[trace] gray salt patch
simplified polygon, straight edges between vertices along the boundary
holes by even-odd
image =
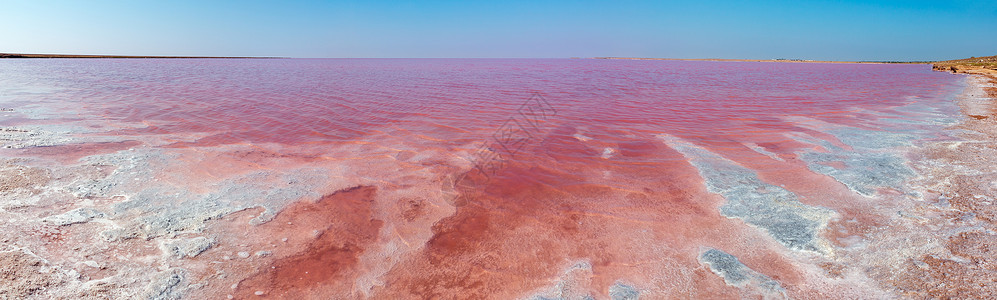
[[[639,291],[633,287],[619,282],[617,282],[609,288],[609,293],[610,299],[615,300],[639,300]]]
[[[805,152],[800,154],[800,158],[805,161],[812,171],[829,176],[840,182],[852,190],[864,196],[873,196],[878,188],[892,188],[896,190],[902,190],[905,179],[915,176],[915,172],[906,165],[906,160],[894,153],[884,151],[884,149],[911,145],[908,141],[913,136],[866,130],[852,129],[840,129],[829,131],[843,142],[851,146],[854,150],[845,150],[826,141],[793,136],[797,140],[822,146],[830,152]],[[824,163],[841,162],[845,164],[844,168],[833,167]]]
[[[830,250],[819,236],[821,230],[825,227],[833,212],[826,208],[810,206],[800,202],[795,194],[781,187],[766,183],[759,179],[754,171],[700,147],[668,135],[659,136],[671,147],[684,155],[698,169],[700,174],[705,180],[708,191],[719,194],[725,198],[726,202],[720,209],[721,214],[727,217],[742,219],[747,223],[765,230],[778,242],[791,249],[828,254]]]
[[[105,214],[92,208],[78,208],[65,213],[44,218],[43,221],[55,224],[61,226],[80,223],[85,223],[97,218],[102,218],[106,216]]]
[[[99,236],[106,241],[112,242],[125,240],[137,237],[137,233],[132,230],[124,228],[112,228],[99,233]]]
[[[80,160],[85,164],[99,166],[114,166],[114,171],[106,177],[77,183],[73,194],[81,198],[102,197],[108,197],[118,195],[128,195],[140,191],[148,186],[148,180],[155,177],[161,167],[176,159],[175,155],[167,155],[162,150],[148,149],[137,150],[131,149],[108,154],[88,156]]]
[[[751,271],[734,256],[722,251],[714,249],[709,249],[701,254],[700,259],[702,262],[708,264],[710,268],[714,273],[723,278],[728,285],[737,286],[741,286],[748,281],[748,273],[745,271]]]
[[[156,276],[146,287],[143,299],[164,300],[181,299],[185,289],[181,285],[186,278],[186,270],[178,268],[175,268],[162,273]]]
[[[751,269],[742,263],[734,256],[723,251],[715,249],[708,249],[700,255],[699,260],[708,266],[713,273],[723,278],[726,284],[744,289],[746,288],[755,290],[764,294],[771,294],[784,295],[784,290],[778,282],[763,274],[757,272]]]
[[[100,268],[100,266],[97,262],[93,261],[84,261],[83,263],[88,266],[94,268]]]
[[[828,133],[834,136],[844,143],[852,147],[867,149],[886,149],[912,145],[911,141],[918,137],[911,134],[883,131],[867,130],[843,126],[843,127],[835,129],[827,130]]]
[[[98,196],[125,195],[130,200],[115,204],[110,212],[112,219],[124,221],[123,227],[106,231],[101,234],[107,240],[119,240],[139,237],[150,239],[162,236],[174,237],[180,234],[201,232],[208,220],[219,218],[230,213],[254,207],[264,208],[264,212],[249,223],[255,225],[267,222],[289,203],[303,199],[320,197],[313,190],[325,183],[327,176],[319,169],[298,169],[282,173],[263,171],[228,179],[218,183],[214,193],[196,194],[174,186],[134,179],[154,178],[154,171],[167,163],[168,156],[159,154],[158,150],[140,152],[129,150],[108,155],[93,156],[86,158],[92,163],[118,166],[112,174],[103,179],[85,183],[77,192],[82,196]],[[287,184],[274,186],[275,182]]]
[[[0,143],[2,143],[4,148],[12,148],[17,149],[35,147],[51,146],[67,144],[73,142],[70,131],[65,130],[53,131],[40,126],[34,126],[30,127],[24,126],[18,127],[0,127]]]
[[[553,286],[551,286],[546,289],[535,294],[527,299],[534,300],[555,300],[578,299],[594,299],[588,293],[590,286],[590,280],[592,276],[592,266],[587,262],[583,261],[574,264],[566,270],[564,272]]]
[[[166,256],[179,259],[186,258],[192,258],[212,247],[216,243],[213,239],[202,237],[194,237],[196,238],[184,239],[180,239],[164,242],[159,246]]]
[[[204,198],[184,201],[183,200],[196,197],[185,192],[176,192],[159,188],[151,188],[142,191],[131,197],[129,201],[118,203],[112,208],[113,218],[120,219],[133,220],[131,225],[121,229],[114,229],[119,232],[109,232],[104,235],[109,240],[117,240],[138,237],[150,239],[162,236],[173,237],[179,234],[200,232],[205,227],[205,221],[218,218],[237,209],[223,205],[209,198]]]
[[[193,203],[185,203],[160,212],[156,214],[144,216],[138,219],[140,225],[142,235],[146,238],[153,238],[161,236],[174,236],[181,233],[200,232],[204,229],[206,221],[218,218],[232,212],[236,211],[236,208],[229,207],[213,201],[188,201]]]
[[[827,153],[807,152],[800,155],[803,160],[807,162],[808,166],[812,171],[829,176],[840,182],[852,190],[864,196],[874,196],[877,188],[886,187],[901,190],[904,179],[909,178],[915,175],[914,171],[905,165],[905,161],[895,154],[883,153],[867,153],[845,152]],[[837,168],[822,163],[841,161],[847,166],[844,168]]]
[[[775,160],[779,161],[783,161],[785,160],[781,158],[775,153],[771,152],[767,150],[763,147],[754,143],[745,143],[746,146],[755,151],[759,153],[767,156]]]

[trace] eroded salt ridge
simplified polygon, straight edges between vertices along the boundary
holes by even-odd
[[[29,217],[3,209],[22,211],[60,199],[70,199],[69,211],[51,211],[40,219],[23,219],[28,226],[48,226],[52,239],[60,239],[68,231],[84,234],[93,228],[99,230],[92,237],[96,243],[79,255],[90,257],[93,250],[115,249],[131,238],[155,239],[165,265],[177,260],[193,258],[217,244],[212,232],[203,237],[190,234],[202,234],[208,221],[237,211],[256,207],[263,208],[252,224],[265,223],[290,202],[319,196],[315,191],[327,181],[329,172],[316,168],[291,169],[286,172],[258,171],[225,179],[211,185],[209,193],[196,193],[183,186],[161,179],[161,171],[179,156],[159,149],[139,148],[85,157],[78,164],[45,168],[16,165],[10,162],[26,163],[20,160],[13,160],[4,165],[2,169],[10,169],[16,176],[4,179],[3,201],[0,205],[0,212],[17,217]],[[151,264],[157,258],[146,255],[143,251],[117,254],[118,262],[106,261],[101,262],[87,261],[84,265],[102,269],[110,266],[115,274],[94,281],[72,268],[61,269],[76,259],[62,257],[58,246],[43,246],[43,256],[59,256],[52,268],[63,270],[60,281],[46,285],[48,289],[61,295],[88,294],[118,298],[175,299],[201,285],[188,279],[188,268],[176,267],[166,271],[156,271]],[[77,227],[90,222],[98,223],[90,226]],[[74,235],[73,240],[87,237]]]
[[[919,175],[909,166],[910,162],[902,154],[910,149],[918,147],[916,143],[927,139],[943,137],[941,129],[958,123],[958,119],[951,117],[957,110],[954,103],[942,102],[925,103],[916,97],[911,97],[908,104],[891,109],[895,112],[866,112],[877,117],[874,121],[882,123],[884,127],[877,129],[870,129],[831,123],[803,116],[784,117],[786,121],[801,127],[828,134],[840,141],[841,145],[801,132],[796,132],[785,134],[790,138],[803,143],[811,144],[821,147],[824,151],[817,151],[812,149],[801,151],[798,156],[806,162],[808,167],[813,171],[833,178],[858,194],[868,197],[874,197],[879,189],[885,188],[904,193],[909,193],[914,198],[921,197],[917,192],[907,187],[905,182]]]
[[[799,201],[795,194],[781,187],[767,183],[758,178],[755,172],[717,154],[671,135],[663,134],[658,136],[672,148],[684,155],[697,169],[706,182],[707,190],[720,195],[726,199],[726,203],[721,207],[721,214],[727,217],[742,219],[747,223],[767,231],[775,240],[790,249],[802,251],[810,251],[823,254],[831,254],[832,250],[820,234],[833,214],[830,209],[807,205]]]
[[[745,265],[733,255],[720,250],[710,248],[702,252],[698,259],[703,263],[707,265],[714,274],[723,278],[725,282],[729,285],[737,287],[744,293],[749,295],[753,294],[766,299],[786,299],[785,289],[778,282],[767,276],[753,270]]]
[[[798,141],[819,145],[825,148],[829,152],[815,152],[811,151],[800,153],[800,158],[806,162],[808,167],[814,172],[832,177],[857,193],[869,197],[874,196],[879,188],[891,188],[899,191],[903,190],[905,179],[915,176],[914,171],[906,165],[906,160],[895,153],[877,151],[886,145],[880,144],[874,144],[876,148],[863,147],[864,142],[853,143],[852,150],[847,150],[823,140],[805,138],[794,135]],[[854,130],[867,133],[866,138],[876,138],[871,130]],[[841,167],[830,165],[838,162],[843,163]]]
[[[100,165],[112,165],[118,167],[107,177],[81,182],[76,188],[76,194],[82,198],[122,196],[128,200],[111,205],[105,213],[87,208],[63,217],[52,217],[59,222],[83,222],[98,216],[105,216],[116,221],[117,227],[100,233],[107,241],[114,241],[138,237],[149,239],[162,236],[173,237],[183,233],[194,233],[202,231],[206,221],[237,211],[255,207],[264,208],[264,212],[253,220],[253,224],[266,222],[292,201],[320,197],[315,191],[328,179],[323,170],[315,168],[304,168],[279,172],[261,171],[226,179],[216,184],[212,192],[201,194],[190,192],[183,186],[178,186],[158,181],[158,171],[178,156],[166,154],[162,150],[146,149],[134,149],[115,153],[84,158],[85,163]],[[287,184],[275,186],[271,182],[283,182]]]

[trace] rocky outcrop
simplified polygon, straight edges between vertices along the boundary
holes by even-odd
[[[943,71],[955,73],[980,74],[981,75],[997,76],[997,56],[991,56],[987,57],[975,57],[967,59],[944,61],[934,62],[932,65],[932,69],[938,71]]]

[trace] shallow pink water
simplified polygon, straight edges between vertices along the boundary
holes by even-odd
[[[524,297],[566,279],[573,261],[590,263],[582,294],[603,295],[617,282],[660,295],[729,295],[737,291],[696,261],[702,247],[721,249],[788,288],[805,283],[797,262],[783,256],[785,243],[718,211],[728,195],[707,189],[708,176],[693,156],[702,148],[755,172],[762,181],[790,190],[809,205],[829,208],[847,217],[861,219],[861,204],[848,204],[858,196],[833,178],[817,173],[799,155],[804,152],[835,152],[828,146],[795,137],[824,140],[847,151],[858,151],[832,128],[912,133],[915,139],[933,138],[933,125],[923,120],[953,111],[949,98],[960,88],[959,78],[916,65],[597,60],[593,59],[451,59],[65,60],[49,59],[0,61],[0,104],[15,110],[0,121],[0,126],[75,126],[71,145],[6,150],[9,155],[50,158],[72,163],[82,157],[131,149],[159,149],[177,156],[155,169],[157,180],[197,192],[217,191],[215,183],[254,172],[291,175],[308,166],[328,170],[329,176],[308,188],[327,199],[274,203],[278,221],[244,228],[215,222],[205,231],[221,239],[217,247],[200,256],[206,261],[229,244],[266,244],[282,236],[296,236],[291,229],[275,227],[301,213],[315,226],[344,237],[290,238],[300,246],[252,266],[232,266],[251,275],[237,292],[248,297],[258,288],[283,296],[306,294],[400,297]],[[289,273],[320,262],[337,266],[332,273],[300,280]],[[822,164],[846,170],[848,162],[829,161]],[[356,185],[373,187],[362,191],[335,192]],[[266,179],[262,185],[280,187],[284,181]],[[369,286],[346,284],[376,277]],[[543,112],[523,113],[524,102]],[[407,245],[400,250],[384,250],[389,243]],[[255,232],[248,240],[234,237],[247,230]],[[311,210],[338,209],[316,217]],[[200,293],[226,293],[210,286]],[[325,258],[314,251],[340,253]]]
[[[646,133],[667,132],[696,140],[713,140],[718,133],[744,137],[760,130],[789,130],[795,125],[779,118],[788,115],[801,115],[834,122],[858,123],[874,121],[854,109],[858,107],[875,112],[910,102],[908,96],[930,97],[940,95],[956,78],[932,71],[924,65],[885,65],[662,61],[447,59],[280,59],[266,60],[37,60],[6,62],[5,83],[9,89],[32,83],[65,90],[37,99],[8,92],[8,101],[28,103],[71,101],[91,114],[78,117],[130,122],[150,122],[158,125],[126,133],[189,132],[226,132],[201,139],[196,145],[254,142],[304,143],[345,141],[394,123],[414,132],[444,139],[454,139],[451,127],[486,136],[533,93],[541,93],[557,109],[558,125],[592,127]]]

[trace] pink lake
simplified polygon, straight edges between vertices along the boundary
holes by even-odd
[[[24,159],[14,164],[49,170],[46,191],[19,195],[29,204],[5,206],[1,217],[24,221],[21,231],[53,230],[60,238],[17,238],[16,242],[65,269],[92,260],[104,268],[82,270],[79,281],[137,279],[120,287],[148,297],[350,299],[617,299],[863,296],[891,295],[879,273],[867,272],[874,249],[861,247],[895,232],[882,229],[896,218],[896,206],[925,197],[924,190],[907,183],[919,174],[909,166],[908,153],[924,142],[951,139],[943,129],[959,120],[955,97],[965,89],[964,77],[938,72],[923,64],[785,63],[573,59],[34,59],[0,61],[0,125],[5,129],[3,157]],[[52,217],[85,208],[82,221],[52,227]]]

